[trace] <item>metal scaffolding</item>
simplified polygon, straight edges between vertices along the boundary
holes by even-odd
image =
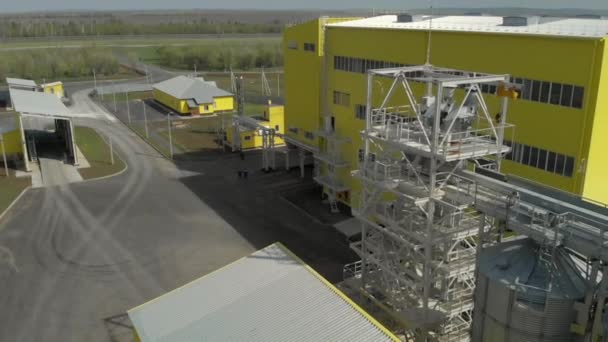
[[[361,182],[363,188],[356,216],[362,221],[362,240],[351,245],[361,258],[361,278],[363,290],[395,311],[409,329],[419,332],[420,336],[441,341],[467,341],[472,319],[473,297],[475,281],[475,260],[478,232],[488,232],[491,225],[466,202],[447,196],[446,186],[461,188],[471,184],[457,180],[456,173],[466,167],[466,162],[481,158],[492,159],[495,166],[500,163],[500,155],[511,149],[503,144],[505,129],[510,128],[505,122],[508,99],[504,97],[499,122],[495,122],[482,95],[481,84],[505,84],[510,78],[506,75],[492,75],[466,72],[425,65],[392,69],[370,70],[368,74],[367,112],[366,129],[361,133],[366,145],[361,168],[353,173]],[[373,92],[374,78],[390,79],[391,87],[378,106],[373,99],[377,97]],[[420,103],[414,93],[413,87],[423,86],[427,90]]]
[[[603,336],[602,317],[606,311],[608,280],[599,269],[608,270],[608,216],[581,206],[573,196],[556,199],[543,194],[543,190],[506,182],[498,172],[503,154],[510,152],[510,147],[503,145],[505,134],[514,128],[506,122],[508,99],[515,96],[507,75],[491,75],[425,66],[372,70],[368,72],[367,113],[366,129],[361,133],[365,143],[365,151],[360,169],[352,173],[362,184],[360,204],[355,214],[362,224],[362,240],[350,245],[361,256],[361,261],[344,267],[346,273],[365,297],[385,311],[407,336],[414,336],[421,341],[468,341],[473,320],[473,302],[477,256],[483,247],[502,241],[502,236],[506,229],[531,238],[539,244],[538,260],[550,265],[557,251],[567,251],[582,264],[581,271],[588,283],[588,292],[584,302],[577,305],[578,318],[572,325],[580,335]],[[497,95],[501,96],[500,113],[492,117],[481,91],[496,85]],[[393,82],[386,96],[377,96],[373,92],[375,77]],[[414,93],[415,86],[426,91],[420,103]]]
[[[341,150],[345,144],[351,143],[350,139],[337,135],[332,124],[327,122],[325,129],[315,132],[315,135],[321,139],[321,148],[313,155],[315,160],[314,171],[314,175],[313,179],[319,184],[323,185],[329,202],[332,213],[340,212],[337,205],[337,199],[340,194],[346,193],[351,189],[341,181],[337,173],[341,170],[344,172],[350,167],[350,163],[342,157],[343,154]]]

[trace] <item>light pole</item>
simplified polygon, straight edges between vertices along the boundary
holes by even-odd
[[[114,108],[114,113],[117,114],[117,110],[116,95],[116,90],[114,81],[112,81],[113,96]]]
[[[97,90],[97,87],[96,74],[95,69],[92,69],[94,81],[94,88],[97,95],[98,88]]]
[[[145,132],[146,138],[149,138],[149,134],[147,122],[146,105],[144,100],[142,100],[142,105],[143,109],[144,119]]]
[[[125,92],[126,98],[127,111],[128,119],[128,124],[131,125],[131,121],[130,110],[128,94],[128,88]]]
[[[113,141],[111,136],[109,134],[108,137],[110,148],[110,154],[111,164],[114,165],[114,161],[113,146]]]
[[[4,138],[3,134],[0,134],[0,143],[2,151],[3,157],[4,166],[5,170],[5,176],[8,177],[9,177],[7,160],[6,155],[4,143]]]
[[[170,117],[172,114],[172,112],[169,112],[167,116],[168,131],[169,141],[170,155],[170,159],[173,159],[173,152],[172,139],[171,122]]]

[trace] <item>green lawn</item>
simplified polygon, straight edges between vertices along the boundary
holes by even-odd
[[[237,37],[219,38],[215,36],[211,36],[208,38],[195,37],[189,38],[173,38],[163,37],[159,38],[154,36],[130,38],[125,39],[104,37],[100,39],[96,39],[96,37],[83,38],[82,40],[67,40],[55,39],[31,41],[21,41],[3,42],[0,51],[5,50],[13,50],[31,48],[43,48],[47,47],[52,48],[89,46],[104,47],[129,50],[132,48],[143,49],[156,46],[174,46],[197,45],[216,45],[219,43],[236,46],[249,43],[254,44],[280,41],[281,37],[278,33],[276,37]]]
[[[221,120],[224,120],[224,127],[230,126],[232,117],[235,113],[224,113],[219,116],[182,120],[176,120],[173,122],[172,137],[174,145],[186,153],[219,148],[215,140],[217,137],[216,131],[221,127]],[[262,114],[266,107],[265,105],[245,103],[245,115],[252,116],[257,116]],[[153,128],[159,132],[161,136],[168,140],[167,123],[155,122]]]
[[[112,40],[94,41],[95,46],[106,46],[112,48],[114,51],[135,57],[144,62],[154,64],[159,64],[158,48],[162,46],[202,46],[224,46],[238,48],[245,46],[255,46],[261,44],[279,43],[281,40],[280,36],[275,37],[251,37],[203,39],[199,38],[186,39],[182,38],[153,40],[154,39],[116,40]],[[72,42],[65,42],[69,44]]]
[[[26,188],[31,185],[31,180],[29,177],[17,178],[13,175],[7,178],[4,174],[4,167],[0,172],[0,214],[4,212],[4,211],[22,191]]]
[[[114,155],[114,164],[111,163],[110,148],[97,132],[93,129],[88,127],[75,127],[75,133],[76,143],[90,164],[91,168],[79,169],[79,171],[83,179],[91,179],[111,175],[121,171],[125,168],[125,164],[115,152]]]

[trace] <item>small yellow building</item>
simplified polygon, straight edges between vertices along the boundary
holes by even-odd
[[[3,141],[4,147],[4,151],[6,154],[8,160],[19,160],[23,158],[23,154],[21,134],[19,123],[18,115],[11,113],[0,115],[0,141]],[[0,148],[0,159],[1,157],[2,150]]]
[[[179,76],[174,78],[158,83],[153,86],[153,95],[155,100],[165,106],[170,108],[180,115],[209,115],[220,112],[234,111],[234,98],[233,94],[218,88],[214,82],[210,81],[205,81],[202,77],[195,78],[183,76]]]
[[[62,82],[59,81],[55,82],[42,84],[41,83],[40,88],[43,92],[48,93],[55,94],[58,98],[62,98],[65,97],[65,94]]]
[[[265,109],[262,116],[254,116],[250,118],[256,122],[254,124],[268,128],[273,128],[275,132],[282,136],[284,133],[284,106],[280,105],[276,105],[269,103]],[[240,144],[236,144],[244,150],[248,149],[263,148],[263,134],[258,129],[254,129],[253,125],[247,125],[241,124],[238,128],[240,135]],[[234,146],[234,129],[228,129],[226,133],[226,138],[229,145]],[[283,145],[284,143],[283,139],[275,136],[274,145]]]

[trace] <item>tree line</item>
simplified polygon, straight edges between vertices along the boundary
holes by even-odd
[[[143,35],[166,34],[213,34],[236,33],[243,34],[266,33],[281,33],[284,25],[277,21],[269,23],[241,23],[236,21],[220,22],[209,22],[204,19],[197,21],[174,23],[144,24],[127,22],[114,18],[107,21],[75,21],[71,20],[64,22],[55,21],[47,22],[33,22],[29,23],[14,21],[8,21],[0,22],[0,37],[5,39],[12,38],[51,37],[113,35]]]
[[[224,71],[232,68],[236,70],[248,70],[253,68],[266,67],[278,67],[283,65],[283,56],[280,44],[261,44],[254,46],[243,46],[239,47],[229,46],[190,46],[182,47],[168,46],[158,48],[159,64],[172,68],[189,70],[193,69],[195,65],[198,70],[213,71]]]
[[[26,52],[18,51],[3,52],[0,56],[0,81],[4,81],[5,77],[16,77],[29,79],[53,81],[68,78],[91,77],[94,69],[99,78],[104,75],[111,75],[116,74],[119,70],[120,66],[116,58],[112,54],[109,50],[95,47],[87,48],[71,48],[67,49],[63,48],[32,50]]]

